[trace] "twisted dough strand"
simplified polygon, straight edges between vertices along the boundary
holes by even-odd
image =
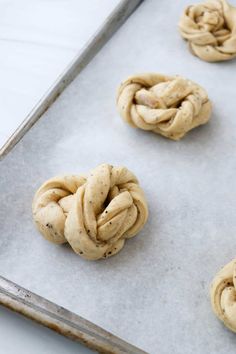
[[[126,239],[135,236],[141,229],[146,222],[148,215],[146,200],[136,178],[130,171],[123,167],[114,167],[107,164],[103,164],[93,169],[87,177],[79,176],[72,176],[56,177],[44,183],[36,193],[33,202],[33,214],[35,222],[39,230],[43,235],[48,240],[58,244],[68,242],[76,253],[80,254],[84,258],[93,260],[101,258],[105,258],[113,255],[120,251],[123,247]]]
[[[206,91],[198,85],[191,81],[177,76],[172,77],[155,73],[147,73],[129,77],[125,82],[123,82],[118,89],[117,102],[117,107],[120,114],[125,121],[134,127],[155,132],[174,140],[180,139],[190,130],[199,125],[204,124],[209,120],[211,112],[211,104],[208,98]]]
[[[179,27],[182,37],[188,41],[191,52],[203,60],[210,62],[230,60],[236,57],[236,8],[230,5],[224,0],[211,0],[204,3],[187,7],[182,16],[179,23]]]
[[[211,285],[211,301],[213,310],[217,317],[224,323],[226,327],[235,332],[236,332],[236,259],[235,259],[229,263],[221,269],[215,277]]]

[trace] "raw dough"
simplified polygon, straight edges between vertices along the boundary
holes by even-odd
[[[235,332],[236,332],[236,259],[235,259],[229,263],[221,269],[214,279],[211,286],[211,301],[213,310],[218,318],[224,323],[226,327]]]
[[[33,202],[33,217],[37,227],[46,239],[55,243],[59,244],[68,242],[76,253],[87,259],[94,260],[109,257],[120,251],[123,247],[126,239],[133,237],[139,232],[147,221],[148,213],[147,205],[144,194],[138,183],[137,179],[129,170],[124,167],[116,167],[106,164],[102,164],[97,167],[86,176],[82,176],[71,175],[53,178],[44,183],[36,193]]]
[[[205,90],[195,83],[191,81],[178,76],[168,76],[155,73],[146,73],[130,77],[120,85],[117,97],[117,104],[118,110],[123,119],[131,125],[145,130],[149,130],[174,140],[178,140],[184,136],[188,131],[199,125],[204,124],[209,120],[211,113],[211,104]]]
[[[236,8],[230,5],[224,0],[214,0],[199,4],[187,7],[179,22],[179,27],[182,37],[188,41],[190,49],[194,54],[203,60],[210,62],[229,60],[236,57]]]

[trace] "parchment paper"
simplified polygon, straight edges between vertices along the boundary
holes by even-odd
[[[54,104],[44,116],[1,163],[0,174],[0,211],[1,215],[0,262],[1,274],[27,288],[73,311],[151,353],[204,353],[235,354],[236,336],[225,328],[212,313],[209,300],[209,283],[220,267],[235,257],[236,245],[236,163],[235,159],[236,137],[236,96],[236,61],[214,64],[206,63],[191,55],[176,29],[180,14],[189,1],[185,0],[179,1],[149,0],[144,3]],[[33,225],[31,214],[31,201],[36,188],[49,177],[62,173],[78,173],[86,171],[103,162],[127,166],[137,175],[148,199],[150,214],[149,222],[138,236],[127,242],[123,251],[116,256],[106,260],[94,262],[85,261],[71,251],[69,247],[53,245],[42,238]],[[179,74],[194,80],[206,88],[214,106],[214,112],[210,123],[191,132],[181,142],[173,142],[154,134],[131,128],[123,122],[116,111],[115,94],[117,86],[127,75],[147,71],[154,71],[169,74]]]

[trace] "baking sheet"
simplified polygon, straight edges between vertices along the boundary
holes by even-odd
[[[1,163],[0,174],[0,219],[1,227],[0,250],[0,267],[2,275],[90,320],[150,353],[235,353],[236,336],[224,328],[211,312],[208,294],[209,283],[219,268],[235,256],[236,242],[236,225],[235,221],[236,203],[235,174],[236,169],[235,152],[236,145],[235,94],[235,77],[236,61],[214,64],[205,63],[191,55],[175,28],[183,8],[190,2],[181,0],[177,9],[174,1],[147,0],[138,9],[80,75]],[[137,175],[149,201],[150,217],[148,223],[138,236],[127,242],[123,251],[116,256],[103,261],[91,262],[84,261],[65,246],[56,246],[45,241],[34,228],[31,216],[31,201],[35,190],[45,179],[60,173],[76,173],[86,171],[103,162],[127,166]],[[181,142],[173,142],[156,135],[129,127],[119,117],[115,107],[115,90],[120,81],[131,73],[154,71],[170,74],[179,74],[196,81],[206,88],[213,102],[214,112],[210,123],[191,132]]]
[[[61,70],[60,74],[54,82],[50,86],[48,83],[48,90],[44,90],[44,94],[38,102],[34,105],[29,113],[15,131],[16,116],[12,113],[18,112],[18,120],[20,115],[22,115],[22,106],[20,110],[16,97],[12,96],[11,99],[14,104],[11,108],[10,121],[8,116],[5,114],[5,124],[1,123],[1,129],[6,128],[11,126],[13,135],[12,133],[7,141],[5,136],[0,133],[0,159],[10,151],[14,146],[51,105],[68,85],[80,72],[97,53],[109,39],[112,35],[123,23],[135,9],[142,0],[121,0],[113,10],[94,34],[86,43],[76,54],[64,70]],[[4,101],[6,92],[2,95],[0,86],[0,98]],[[50,81],[46,68],[45,68],[44,76]],[[90,3],[91,8],[96,12],[96,8],[94,4]],[[24,84],[27,88],[31,85],[25,80]],[[2,138],[6,141],[3,146],[2,147],[1,140]],[[92,16],[89,20],[95,25]],[[21,106],[26,104],[21,99]],[[85,37],[89,35],[89,31],[85,31],[86,33]],[[7,86],[12,86],[11,82],[9,81]],[[5,88],[4,79],[1,83]],[[70,3],[69,10],[73,11]],[[28,100],[28,108],[30,104],[30,100]],[[3,75],[7,76],[6,70]],[[32,17],[27,12],[27,16]],[[80,22],[78,17],[76,22]],[[30,77],[31,81],[33,79],[31,75]],[[53,73],[50,73],[51,78]],[[100,4],[100,10],[102,8]]]

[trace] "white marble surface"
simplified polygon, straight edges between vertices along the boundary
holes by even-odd
[[[236,148],[235,92],[236,83],[233,77],[236,71],[236,61],[214,64],[206,63],[191,55],[176,29],[178,19],[188,0],[173,1],[159,0],[145,1],[86,68],[1,163],[0,176],[0,221],[1,227],[0,250],[0,268],[3,275],[41,295],[73,311],[131,342],[152,354],[207,354],[235,354],[236,335],[227,330],[215,317],[211,310],[209,298],[209,284],[218,269],[235,256],[236,242],[236,187],[235,183],[236,163],[234,152]],[[122,252],[112,258],[98,262],[86,262],[66,247],[58,247],[44,240],[34,227],[31,214],[31,201],[36,188],[44,181],[55,174],[84,172],[103,162],[109,162],[114,165],[125,165],[137,175],[146,194],[150,211],[149,221],[141,233],[127,242]],[[123,122],[116,111],[115,96],[117,85],[129,74],[152,71],[186,76],[204,86],[213,102],[213,115],[210,123],[192,131],[182,141],[174,142],[148,132],[133,129]]]
[[[0,353],[3,354],[72,354],[96,354],[94,352],[77,343],[57,334],[54,332],[27,319],[0,306]]]
[[[72,60],[119,2],[120,0],[52,0],[0,0],[0,117],[0,149],[13,133],[66,67]]]

